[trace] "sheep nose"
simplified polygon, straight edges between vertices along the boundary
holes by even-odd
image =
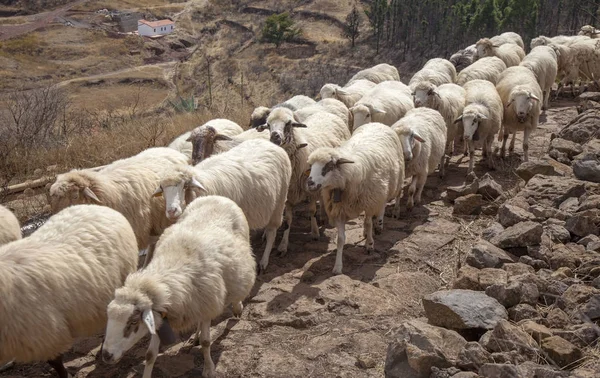
[[[112,360],[113,356],[113,354],[108,352],[109,351],[103,350],[102,353],[102,358],[104,362],[110,362]]]
[[[314,186],[315,184],[313,180],[309,177],[307,181],[308,186]]]
[[[282,140],[280,135],[277,133],[272,133],[271,136],[270,141],[275,144],[277,145],[281,145]]]
[[[175,218],[177,214],[177,209],[172,208],[168,208],[170,209],[167,209],[167,214],[168,218]]]

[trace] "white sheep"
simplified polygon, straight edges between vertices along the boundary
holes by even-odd
[[[0,205],[0,246],[7,243],[20,239],[22,238],[19,222],[15,215],[7,208]]]
[[[344,87],[347,87],[354,82],[358,80],[368,80],[372,82],[377,84],[386,81],[400,81],[400,77],[398,71],[394,66],[384,63],[362,70],[353,75]]]
[[[440,86],[436,86],[429,82],[425,81],[418,84],[415,88],[413,94],[415,107],[418,108],[423,106],[437,110],[442,116],[446,123],[447,134],[446,143],[446,154],[452,155],[454,151],[454,145],[455,141],[462,133],[462,128],[455,121],[462,112],[465,105],[465,91],[461,86],[454,84],[444,84]]]
[[[423,81],[428,81],[437,86],[449,83],[454,83],[456,80],[456,69],[452,63],[446,59],[434,58],[427,61],[423,68],[414,74],[408,85],[413,92],[416,86]]]
[[[349,108],[351,107],[367,93],[371,89],[377,84],[368,80],[361,80],[352,81],[353,82],[345,87],[342,87],[336,84],[327,83],[320,89],[320,95],[322,99],[333,98],[340,100]]]
[[[268,141],[258,139],[243,142],[229,151],[210,157],[193,167],[182,165],[166,170],[154,195],[162,194],[165,200],[166,216],[171,220],[176,220],[196,195],[220,195],[231,199],[239,205],[246,215],[250,228],[254,230],[265,228],[266,246],[260,264],[262,271],[267,267],[271,250],[275,240],[277,230],[282,223],[288,189],[292,172],[291,164],[285,151]]]
[[[457,78],[457,84],[462,86],[468,81],[481,79],[482,80],[487,80],[495,85],[499,76],[507,67],[505,63],[500,58],[494,57],[486,57],[478,60],[460,72]]]
[[[348,126],[350,118],[350,113],[347,106],[342,102],[334,98],[326,98],[321,100],[315,104],[298,110],[294,112],[294,116],[297,122],[303,123],[307,119],[315,113],[324,112],[330,113],[342,119]]]
[[[517,66],[515,67],[510,67],[502,73],[496,86],[497,91],[501,98],[504,106],[504,112],[501,130],[502,140],[501,157],[505,157],[505,148],[509,133],[513,134],[509,150],[512,153],[514,149],[515,137],[517,131],[524,131],[523,143],[524,161],[528,161],[528,141],[530,133],[536,129],[539,121],[539,117],[541,109],[540,99],[542,96],[542,91],[533,73],[526,67]]]
[[[440,163],[440,173],[443,174],[444,158],[447,131],[445,120],[437,110],[422,107],[411,110],[401,119],[392,126],[392,130],[396,132],[401,142],[405,165],[405,178],[412,178],[408,191],[407,210],[411,210],[414,206],[416,193],[416,203],[421,204],[421,195],[428,176]]]
[[[465,93],[465,105],[463,111],[456,121],[462,125],[464,139],[467,143],[470,157],[468,173],[473,172],[475,143],[480,141],[482,145],[483,156],[487,157],[488,167],[493,168],[493,158],[492,145],[495,134],[498,133],[501,126],[503,114],[503,104],[494,84],[486,80],[474,80],[464,84]]]
[[[455,67],[456,71],[459,72],[465,68],[473,63],[475,54],[478,52],[474,44],[458,51],[451,56],[449,60]]]
[[[362,97],[350,110],[353,121],[353,131],[362,125],[371,122],[378,122],[390,126],[398,120],[403,117],[405,113],[414,107],[412,97],[412,93],[409,87],[399,81],[385,81],[375,86]]]
[[[494,44],[490,39],[485,38],[479,40],[476,44],[477,51],[476,58],[480,59],[484,57],[491,57],[495,56],[501,59],[506,65],[508,67],[519,65],[525,56],[525,52],[523,48],[518,45],[510,43],[499,45]]]
[[[138,250],[134,233],[128,221],[120,213],[107,207],[92,205],[77,205],[65,209],[53,216],[32,235],[0,247],[0,341],[0,365],[12,359],[19,362],[47,361],[56,371],[60,378],[68,378],[68,373],[62,362],[62,354],[68,351],[75,339],[99,334],[106,325],[106,307],[110,301],[115,289],[122,285],[126,277],[137,268]]]
[[[565,84],[571,84],[572,93],[574,94],[574,88],[573,84],[579,79],[586,81],[591,80],[597,80],[600,76],[600,42],[595,39],[588,39],[565,45],[549,45],[557,52],[559,59],[559,72],[558,76],[560,80],[559,87],[557,91],[557,97]]]
[[[191,162],[195,165],[207,158],[213,155],[225,152],[245,141],[255,139],[269,140],[268,134],[260,132],[255,128],[251,128],[239,134],[232,136],[231,137],[217,132],[213,132],[214,129],[198,127],[191,132],[190,139],[193,146],[192,148],[193,152]]]
[[[314,240],[319,238],[319,230],[316,218],[316,201],[319,193],[310,194],[306,187],[306,172],[310,167],[307,161],[311,152],[320,147],[337,147],[351,137],[348,128],[339,117],[326,113],[317,113],[308,118],[304,123],[300,123],[295,120],[292,112],[286,109],[280,108],[271,113],[265,126],[260,128],[264,130],[269,129],[271,141],[285,149],[292,164],[292,176],[288,190],[285,214],[285,230],[278,249],[281,254],[286,254],[289,242],[289,236],[293,218],[293,208],[308,198],[311,223],[311,235]]]
[[[555,82],[558,70],[558,58],[554,48],[547,46],[538,46],[531,50],[531,51],[523,60],[520,65],[529,69],[533,72],[543,92],[543,96],[542,109],[545,110],[549,107],[549,99],[552,86]]]
[[[505,44],[513,44],[517,45],[523,49],[526,48],[520,35],[514,32],[506,32],[499,35],[495,36],[489,39],[496,45],[499,46]]]
[[[295,111],[304,107],[313,105],[317,102],[311,98],[307,96],[301,95],[297,95],[289,99],[270,108],[262,106],[256,108],[251,115],[249,127],[255,128],[265,123],[271,111],[274,109],[281,107],[287,108],[293,111]]]
[[[149,148],[132,157],[115,161],[98,171],[90,169],[74,170],[57,176],[55,183],[50,187],[50,202],[53,212],[57,212],[68,206],[76,204],[98,204],[109,207],[118,211],[124,215],[132,225],[140,249],[148,249],[146,257],[147,262],[151,258],[154,244],[164,229],[172,223],[165,216],[164,202],[159,199],[153,199],[152,195],[160,182],[160,176],[164,170],[188,163],[187,157],[181,153],[172,149],[164,147]]]
[[[373,228],[373,218],[377,216],[376,232],[383,230],[383,219],[386,205],[389,200],[396,198],[398,210],[404,178],[404,161],[401,144],[395,132],[388,126],[378,123],[369,123],[358,128],[349,140],[337,148],[318,148],[309,155],[310,174],[307,183],[308,189],[315,192],[321,191],[324,204],[331,224],[336,226],[338,231],[336,260],[333,270],[333,274],[341,274],[343,267],[342,258],[345,241],[345,222],[358,217],[364,210],[364,233],[366,237],[365,246],[368,252],[374,251]]]
[[[569,46],[574,43],[582,41],[590,40],[591,38],[587,36],[578,36],[580,35],[572,36],[568,36],[561,35],[550,38],[545,36],[540,36],[532,39],[530,45],[531,49],[532,49],[538,46],[549,45],[553,44],[556,45],[562,45]]]
[[[196,135],[210,132],[231,137],[242,133],[244,130],[236,123],[227,119],[213,119],[200,126],[197,127],[193,130]],[[192,130],[181,135],[171,142],[168,147],[179,151],[186,155],[188,159],[192,159],[193,152],[192,137]]]
[[[124,286],[116,290],[114,298],[107,307],[108,319],[102,355],[104,362],[117,363],[125,352],[147,335],[151,335],[146,357],[143,378],[150,378],[159,350],[160,343],[169,344],[175,341],[174,330],[180,332],[196,329],[196,342],[199,334],[204,358],[203,377],[214,377],[215,367],[210,355],[210,322],[219,316],[227,305],[231,303],[234,315],[240,317],[243,309],[242,301],[249,295],[256,279],[256,266],[249,239],[249,226],[242,211],[232,200],[218,196],[209,196],[194,200],[174,225],[166,230],[157,244],[156,255],[147,267],[130,275],[126,280]]]
[[[583,36],[587,36],[594,39],[597,39],[600,34],[600,30],[597,29],[591,25],[585,25],[581,27],[579,33],[578,31],[578,35]]]

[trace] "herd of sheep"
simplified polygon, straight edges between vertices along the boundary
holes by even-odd
[[[475,146],[480,145],[488,164],[492,164],[494,137],[502,141],[500,155],[504,158],[507,139],[512,135],[509,151],[513,152],[516,132],[523,132],[523,158],[528,159],[528,137],[537,126],[541,110],[547,108],[551,87],[557,78],[563,83],[600,76],[600,62],[594,39],[587,36],[536,37],[531,43],[531,51],[526,55],[521,37],[513,32],[478,41],[449,59],[433,58],[404,85],[396,68],[383,63],[356,73],[345,85],[324,84],[319,102],[301,94],[270,108],[260,106],[251,115],[248,131],[228,119],[214,119],[175,139],[168,147],[151,148],[98,169],[75,170],[59,175],[48,193],[54,216],[29,237],[22,239],[18,223],[12,212],[0,207],[0,362],[48,361],[60,378],[69,376],[61,357],[77,339],[105,331],[101,357],[108,363],[115,363],[145,335],[151,335],[143,377],[150,378],[160,345],[174,342],[176,332],[196,329],[196,340],[202,344],[204,359],[203,377],[213,377],[215,368],[210,355],[210,323],[231,303],[234,316],[240,316],[258,272],[266,271],[278,229],[283,225],[283,236],[276,250],[287,253],[294,207],[308,201],[312,238],[319,238],[318,201],[322,218],[337,228],[337,250],[333,274],[342,274],[346,223],[364,213],[364,232],[366,252],[374,250],[374,234],[382,232],[386,205],[395,199],[394,217],[401,216],[400,200],[408,177],[406,212],[419,203],[428,175],[439,169],[440,176],[459,143],[464,142],[462,151],[470,156],[469,172],[473,170]],[[257,267],[250,243],[250,230],[264,230],[265,248]],[[146,250],[143,268],[137,271],[138,250]]]

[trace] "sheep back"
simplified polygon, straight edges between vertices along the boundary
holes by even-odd
[[[394,66],[384,63],[359,71],[346,83],[345,87],[358,80],[368,80],[372,82],[377,84],[386,81],[400,81],[400,77],[398,71]]]
[[[350,111],[354,114],[357,108],[362,105],[370,109],[372,122],[382,123],[390,126],[399,119],[403,117],[406,112],[413,108],[412,92],[408,86],[398,81],[385,81],[377,85],[367,92],[355,105]],[[375,113],[371,112],[375,108],[383,110],[385,114]]]
[[[421,70],[414,74],[409,83],[409,87],[414,91],[416,85],[422,81],[428,81],[437,86],[448,83],[454,83],[456,79],[456,69],[450,61],[440,58],[436,58],[428,60]]]
[[[489,81],[496,85],[498,77],[507,67],[505,63],[498,57],[485,57],[478,60],[460,72],[457,79],[457,84],[462,86],[468,81],[480,79]]]
[[[0,245],[2,245],[22,238],[19,222],[15,215],[8,209],[0,204]]]

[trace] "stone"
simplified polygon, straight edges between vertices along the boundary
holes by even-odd
[[[559,225],[551,224],[544,227],[544,234],[548,235],[550,240],[555,243],[566,243],[571,240],[571,236],[569,231],[564,227]]]
[[[530,221],[521,222],[505,229],[503,232],[491,239],[491,243],[500,248],[504,248],[525,247],[540,244],[543,231],[542,225],[538,223]]]
[[[574,174],[578,179],[598,183],[600,183],[600,153],[586,153],[578,156],[572,163],[572,167]]]
[[[597,235],[600,233],[598,226],[594,223],[594,219],[590,217],[576,214],[568,219],[567,218],[566,228],[569,232],[577,236],[582,237],[590,235],[590,234]]]
[[[546,161],[537,159],[531,159],[527,162],[522,162],[516,170],[516,174],[526,182],[527,182],[533,177],[538,174],[549,176],[558,176],[560,175],[554,168],[551,164]]]
[[[564,328],[570,324],[571,322],[568,315],[564,311],[557,307],[553,307],[548,313],[545,318],[543,322],[547,327],[552,328],[558,328],[556,329]]]
[[[518,262],[520,263],[507,263],[503,265],[502,269],[503,269],[507,272],[509,277],[525,274],[531,273],[531,274],[535,273],[535,269],[532,267],[528,265]]]
[[[600,195],[589,195],[584,198],[582,196],[582,200],[577,212],[584,211],[584,210],[599,209],[600,207]]]
[[[487,339],[481,338],[480,342],[484,348],[491,352],[502,353],[508,351],[514,351],[522,355],[525,359],[535,357],[539,351],[536,342],[531,336],[521,329],[513,325],[508,320],[500,320],[491,332]]]
[[[556,138],[551,141],[551,146],[550,148],[558,151],[567,155],[570,160],[575,156],[583,152],[583,149],[581,145],[577,143],[564,139],[560,138]]]
[[[539,344],[544,339],[553,335],[551,330],[545,326],[537,323],[531,320],[526,320],[519,324],[519,325],[526,333],[532,336],[535,341]]]
[[[585,188],[586,182],[572,178],[540,175],[535,175],[516,196],[528,200],[532,200],[533,202],[543,206],[556,208],[567,199],[571,197],[579,198],[586,192]]]
[[[600,276],[596,277],[593,281],[592,279],[591,285],[595,288],[600,289]]]
[[[399,378],[406,377],[407,366],[422,376],[428,376],[432,367],[447,368],[453,366],[459,354],[466,342],[464,338],[454,331],[438,327],[416,320],[406,322],[396,331],[392,340],[388,347],[385,365],[385,376],[389,378]]]
[[[479,278],[479,284],[480,290],[484,290],[488,287],[494,284],[507,284],[508,276],[507,272],[501,269],[491,268],[485,268],[480,270],[478,278]]]
[[[518,369],[520,373],[520,377],[525,378],[565,378],[569,376],[569,372],[565,371],[558,370],[550,365],[542,365],[529,361],[519,365]]]
[[[491,354],[491,358],[494,363],[509,364],[515,365],[519,364],[528,360],[526,357],[522,356],[516,351],[506,351],[502,352],[496,352]]]
[[[553,330],[554,334],[563,338],[580,348],[586,348],[593,344],[600,336],[596,331],[597,326],[595,324],[586,322],[580,325],[574,325],[570,326],[568,330]]]
[[[473,182],[468,185],[456,186],[451,186],[447,187],[446,191],[447,195],[447,199],[453,203],[457,198],[465,196],[471,194],[476,194],[479,187],[479,183],[478,180],[474,180]]]
[[[549,264],[546,261],[538,259],[535,259],[531,261],[531,266],[536,270],[544,269],[548,269],[549,268]]]
[[[579,206],[579,202],[578,198],[574,197],[572,197],[565,199],[559,206],[559,210],[570,213],[576,212]]]
[[[541,302],[545,303],[549,305],[554,304],[559,297],[565,292],[568,287],[565,283],[557,280],[552,280],[547,284],[546,290],[542,291]]]
[[[536,218],[541,219],[546,219],[553,218],[564,221],[571,216],[569,213],[553,208],[544,206],[537,204],[539,205],[534,205],[529,208],[529,210]]]
[[[357,366],[362,369],[369,369],[374,368],[377,366],[377,362],[372,356],[368,355],[360,355],[357,357],[356,366]]]
[[[583,246],[571,243],[568,244],[555,246],[552,251],[549,261],[550,265],[552,269],[557,269],[561,267],[567,267],[573,270],[580,266],[582,262],[581,256],[585,255],[585,249]]]
[[[452,376],[452,378],[479,378],[481,377],[477,374],[473,372],[461,372]]]
[[[468,194],[468,195],[460,197],[455,200],[454,204],[453,215],[477,215],[481,213],[482,206],[488,203],[478,194]]]
[[[562,309],[575,309],[579,305],[586,303],[594,296],[600,294],[600,290],[594,288],[590,286],[581,284],[575,284],[577,285],[572,285],[562,294],[560,304],[559,304]]]
[[[477,371],[481,366],[487,363],[491,362],[491,354],[486,350],[477,342],[467,342],[463,347],[458,356],[457,362],[457,366],[462,369],[467,370]]]
[[[466,263],[476,268],[500,268],[505,263],[512,263],[517,259],[503,250],[484,240],[480,239],[470,251],[466,258]]]
[[[594,241],[587,244],[586,250],[592,252],[600,252],[600,241]]]
[[[532,306],[528,304],[518,304],[508,309],[509,319],[515,322],[518,322],[527,319],[537,318],[540,317],[540,313]]]
[[[478,374],[483,377],[494,378],[520,378],[519,371],[515,365],[507,364],[502,364],[494,363],[492,364],[485,364],[479,369]]]
[[[521,222],[535,219],[534,215],[528,211],[516,206],[505,203],[499,207],[498,214],[498,220],[500,224],[504,227],[509,227]]]
[[[458,289],[477,290],[475,291],[481,290],[479,283],[479,276],[480,270],[469,265],[463,265],[459,270],[457,274],[457,278],[453,281],[453,289]]]
[[[577,243],[586,247],[591,243],[598,242],[600,242],[600,237],[599,237],[593,234],[582,237],[579,241],[578,239]]]
[[[502,186],[493,179],[489,173],[487,173],[479,180],[478,189],[475,193],[482,195],[484,199],[490,200],[494,200],[501,196],[503,192]]]
[[[570,366],[582,358],[583,354],[581,350],[571,343],[559,336],[552,336],[542,340],[541,347],[555,363],[564,368]]]
[[[481,292],[469,290],[462,290],[458,289],[454,290],[441,291],[425,296],[422,301],[426,316],[431,324],[453,329],[492,329],[501,319],[507,319],[508,315],[506,309],[496,300]]]
[[[491,240],[492,238],[500,233],[504,230],[503,226],[496,222],[494,222],[487,228],[482,231],[482,238],[487,241]]]
[[[598,373],[600,370],[600,361],[590,361],[584,364],[586,365],[582,366],[576,369],[571,372],[570,378],[598,378]]]
[[[581,311],[589,320],[594,321],[600,318],[600,295],[596,294],[587,301],[581,309]]]
[[[449,378],[455,376],[458,372],[459,374],[460,370],[454,367],[445,368],[441,369],[437,367],[433,366],[431,369],[431,374],[430,372],[429,378]]]
[[[599,118],[597,109],[589,109],[580,114],[572,120],[563,128],[562,128],[558,134],[559,137],[565,139],[578,143],[583,144],[596,136],[598,131]]]
[[[487,295],[497,300],[505,307],[509,308],[521,303],[536,304],[539,296],[539,290],[535,284],[529,283],[512,282],[507,285],[497,284],[489,286],[485,291]]]

